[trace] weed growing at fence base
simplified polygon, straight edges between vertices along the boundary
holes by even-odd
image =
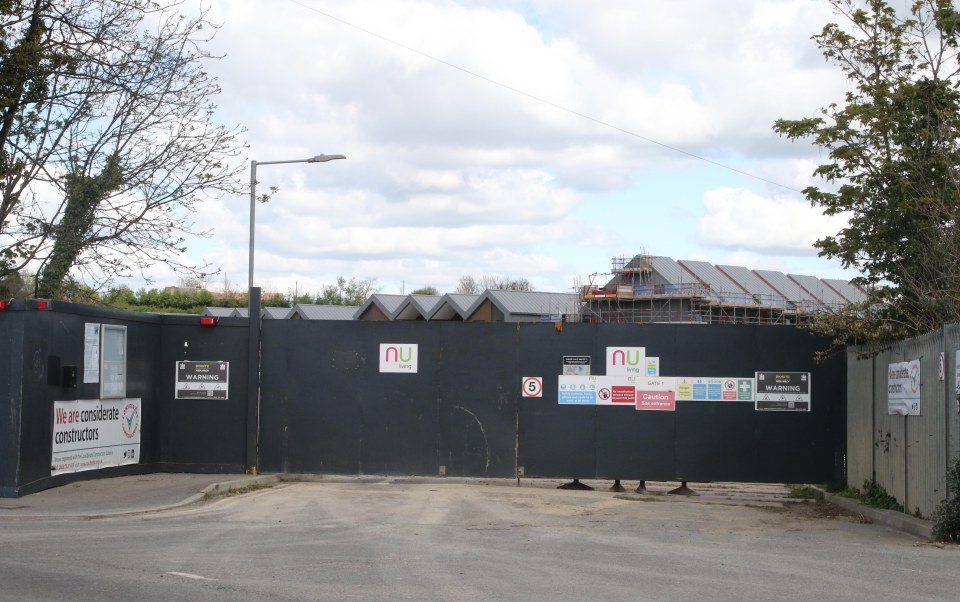
[[[855,498],[865,505],[873,508],[894,510],[904,512],[904,506],[898,502],[896,498],[888,493],[883,487],[874,480],[865,480],[862,489],[851,487],[837,493],[846,497]]]
[[[792,486],[788,495],[789,498],[799,499],[822,500],[824,499],[824,495],[822,491],[808,485],[801,486]]]

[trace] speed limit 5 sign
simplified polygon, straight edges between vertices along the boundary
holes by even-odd
[[[542,397],[543,388],[542,377],[522,377],[522,397]]]

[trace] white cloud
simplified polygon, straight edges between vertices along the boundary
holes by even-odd
[[[811,254],[810,242],[837,227],[816,214],[800,196],[764,196],[772,187],[646,140],[672,146],[798,189],[807,185],[817,158],[808,145],[783,141],[770,128],[777,117],[801,117],[842,96],[843,78],[821,59],[809,38],[831,17],[828,3],[812,0],[678,0],[674,2],[506,0],[460,3],[444,0],[394,0],[275,2],[213,0],[214,17],[223,22],[213,48],[227,57],[208,66],[222,85],[220,117],[247,126],[250,157],[262,161],[304,158],[319,153],[343,153],[349,159],[330,163],[265,166],[257,172],[262,188],[279,185],[279,194],[257,210],[257,284],[283,289],[318,288],[338,276],[375,277],[394,293],[407,281],[451,289],[460,275],[492,273],[528,278],[540,289],[569,290],[570,274],[602,271],[606,265],[589,265],[587,257],[635,253],[623,241],[643,246],[652,233],[677,231],[672,238],[656,237],[657,252],[679,258],[749,252],[763,258]],[[246,282],[248,198],[209,200],[198,212],[198,225],[214,228],[214,239],[191,246],[191,253],[216,263],[235,282]],[[587,198],[604,207],[623,207],[626,190],[671,208],[653,219],[646,211],[590,212]],[[676,193],[642,188],[651,172],[677,179]],[[697,228],[677,227],[676,214]]]
[[[697,223],[697,239],[704,246],[747,251],[770,255],[813,255],[817,252],[811,245],[818,239],[838,232],[846,222],[844,216],[826,216],[805,201],[770,196],[764,197],[748,190],[723,187],[708,191],[704,196],[704,214]]]

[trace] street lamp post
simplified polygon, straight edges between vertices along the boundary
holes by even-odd
[[[248,318],[249,322],[248,377],[248,392],[246,458],[247,471],[255,474],[257,470],[257,447],[259,424],[259,387],[260,357],[260,290],[254,288],[253,280],[254,274],[255,209],[256,203],[257,165],[265,165],[291,163],[320,163],[338,159],[345,159],[345,155],[327,155],[321,154],[307,159],[257,162],[251,159],[248,275]]]
[[[322,154],[306,159],[259,162],[251,159],[250,200],[249,235],[248,278],[248,289],[253,289],[254,261],[255,221],[256,193],[256,189],[257,181],[256,177],[257,165],[264,165],[294,163],[318,163],[347,158],[343,155],[326,155]]]

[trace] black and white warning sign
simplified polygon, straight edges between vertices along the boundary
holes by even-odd
[[[215,361],[177,361],[176,368],[175,399],[209,399],[224,400],[228,399],[229,367],[229,362]]]
[[[590,375],[591,356],[562,356],[562,374],[567,375]]]
[[[811,403],[811,378],[809,372],[756,372],[755,410],[803,411],[810,411]]]

